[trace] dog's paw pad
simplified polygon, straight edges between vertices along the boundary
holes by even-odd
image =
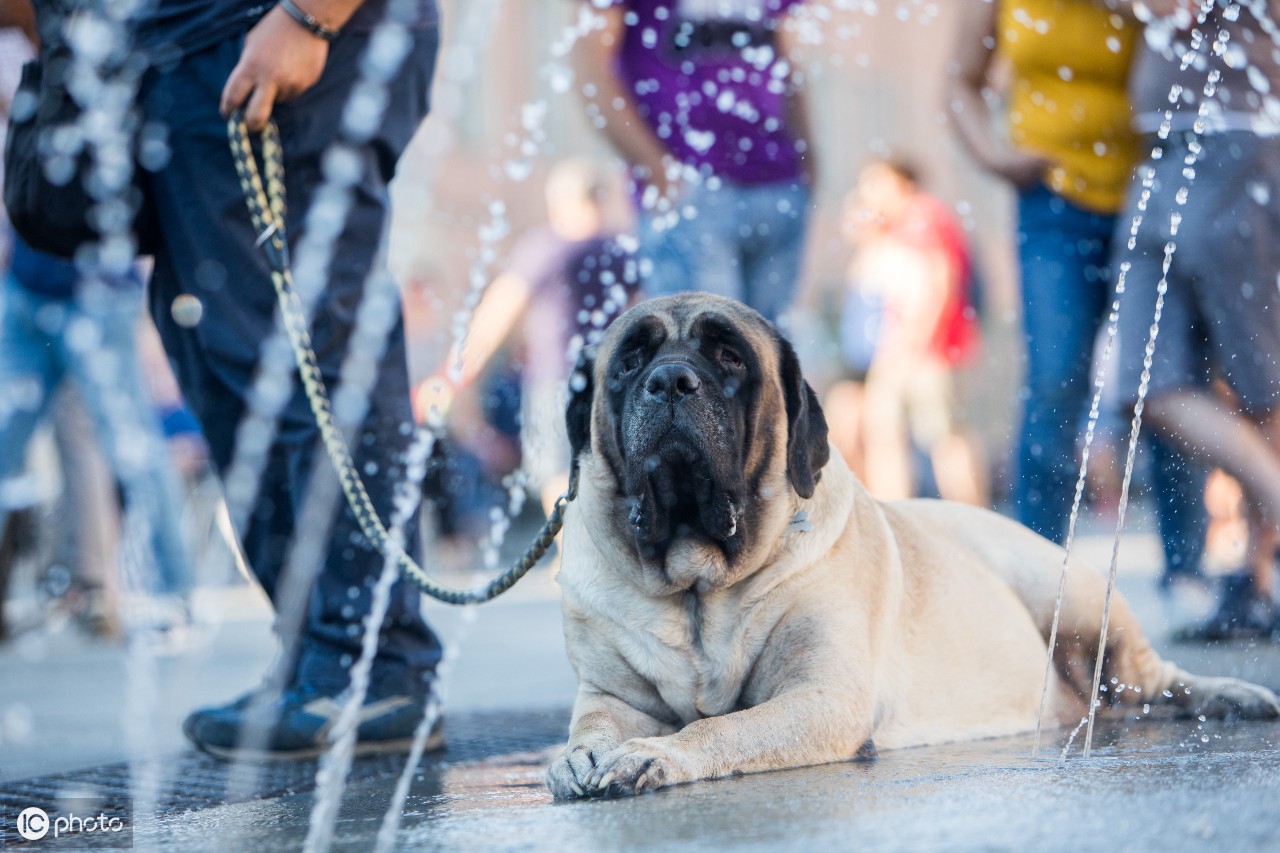
[[[645,748],[643,741],[637,741],[634,745],[626,744],[603,758],[594,772],[587,777],[585,786],[589,796],[604,798],[624,797],[658,789],[681,781],[673,771],[673,765],[669,758],[656,754]]]
[[[546,783],[555,800],[579,799],[589,796],[589,791],[584,782],[596,767],[595,755],[589,747],[579,746],[564,751],[548,768],[546,775]]]

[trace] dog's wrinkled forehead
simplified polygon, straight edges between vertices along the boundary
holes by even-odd
[[[642,340],[652,345],[696,343],[702,335],[729,332],[742,337],[755,356],[765,362],[762,366],[767,372],[776,369],[775,334],[766,319],[742,303],[727,298],[705,293],[686,293],[646,300],[631,309],[612,324],[597,350],[597,368],[603,375],[619,349]]]

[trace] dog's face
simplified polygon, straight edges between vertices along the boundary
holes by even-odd
[[[727,586],[758,565],[764,548],[761,523],[781,504],[790,504],[788,491],[810,498],[828,456],[827,427],[814,393],[802,377],[793,349],[765,319],[739,302],[706,294],[691,293],[645,301],[618,318],[602,341],[593,364],[585,363],[576,375],[566,418],[575,459],[589,447],[599,458],[615,492],[608,513],[609,535],[625,537],[634,547],[655,592]]]

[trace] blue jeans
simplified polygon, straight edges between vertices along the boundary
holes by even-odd
[[[777,322],[788,308],[796,291],[802,258],[811,191],[805,183],[791,182],[747,186],[712,177],[689,187],[676,205],[682,214],[672,225],[665,217],[647,211],[640,216],[640,255],[648,268],[644,280],[645,291],[652,297],[696,290],[732,297],[749,305],[772,322]]]
[[[1075,444],[1092,399],[1091,357],[1095,338],[1105,318],[1113,288],[1109,265],[1115,217],[1086,211],[1041,186],[1018,194],[1018,239],[1026,361],[1021,429],[1018,442],[1013,494],[1017,519],[1039,534],[1059,543],[1065,541],[1079,468]],[[1152,439],[1152,471],[1167,571],[1198,571],[1207,519],[1203,503],[1205,469]]]
[[[24,470],[27,446],[35,430],[48,413],[58,387],[66,378],[74,382],[92,419],[104,453],[113,472],[123,486],[126,504],[147,519],[158,577],[151,591],[182,594],[190,588],[189,567],[182,541],[179,514],[183,496],[143,384],[134,335],[142,310],[142,289],[131,287],[110,290],[97,299],[84,295],[77,299],[32,293],[6,275],[0,312],[0,441],[0,519],[26,504],[16,487]],[[66,477],[74,478],[77,472],[67,470]]]

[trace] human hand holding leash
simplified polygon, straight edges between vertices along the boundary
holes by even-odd
[[[302,3],[282,3],[269,11],[247,34],[239,61],[229,76],[220,99],[220,112],[225,118],[242,107],[247,127],[254,132],[260,131],[270,117],[275,103],[297,97],[316,83],[322,74],[328,57],[329,42],[362,4],[364,0],[302,0]]]

